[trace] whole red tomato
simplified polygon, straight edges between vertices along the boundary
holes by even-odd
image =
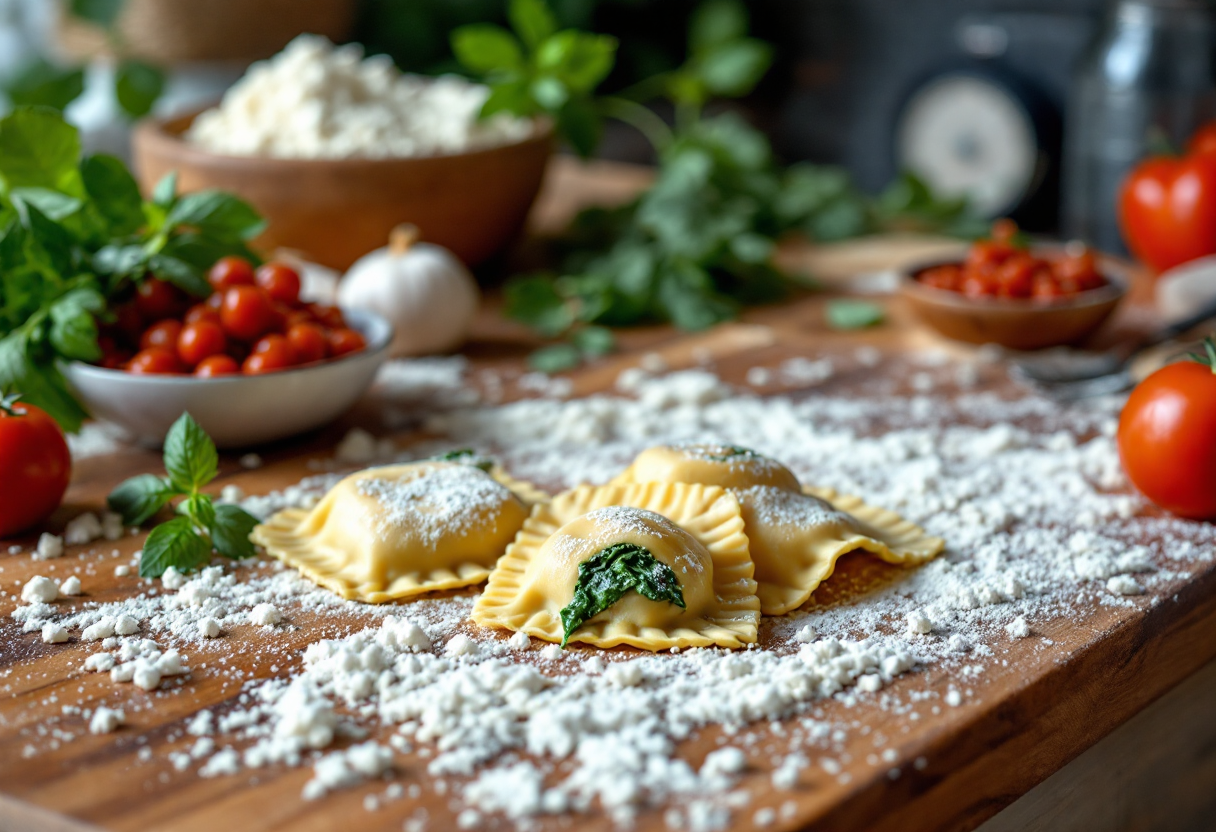
[[[1209,338],[1205,345],[1209,356],[1203,361],[1183,361],[1168,365],[1149,376],[1133,391],[1121,415],[1117,437],[1123,467],[1132,483],[1152,502],[1179,516],[1196,519],[1216,519],[1216,343]]]
[[[0,479],[0,539],[34,526],[51,514],[60,503],[69,483],[71,467],[70,453],[62,431],[53,419],[37,407],[16,401],[15,397],[0,398],[0,470],[5,473]]]
[[[1216,252],[1216,155],[1194,155],[1180,158],[1154,157],[1137,164],[1125,181],[1120,192],[1119,219],[1123,236],[1134,255],[1158,271]]]

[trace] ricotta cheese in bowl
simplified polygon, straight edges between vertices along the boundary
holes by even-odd
[[[431,78],[401,73],[386,55],[365,57],[359,44],[336,46],[322,36],[300,35],[275,57],[254,64],[242,79],[229,89],[219,106],[199,114],[186,134],[187,141],[211,152],[227,155],[309,159],[369,158],[402,158],[460,153],[522,141],[532,133],[533,122],[501,113],[483,121],[478,116],[489,89],[454,76]]]

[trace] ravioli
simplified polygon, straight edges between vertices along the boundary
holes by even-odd
[[[892,512],[866,505],[859,498],[841,496],[831,489],[805,489],[806,494],[762,485],[736,491],[750,543],[762,612],[766,615],[780,615],[805,604],[817,587],[831,576],[841,555],[862,549],[892,564],[916,565],[932,559],[945,547],[942,538],[928,536],[923,530]]]
[[[429,461],[367,469],[344,478],[310,511],[291,509],[279,512],[253,530],[251,538],[275,556],[319,584],[348,599],[379,603],[410,597],[428,591],[464,586],[483,582],[527,517],[528,509],[513,492],[479,467],[443,461]]]
[[[647,482],[675,482],[698,483],[736,489],[760,485],[796,490],[800,488],[799,481],[789,469],[777,461],[746,448],[712,443],[688,443],[656,446],[641,452],[624,472],[614,479],[612,483]]]
[[[740,503],[755,571],[762,614],[779,615],[801,606],[833,572],[838,558],[852,551],[865,550],[893,564],[916,565],[934,558],[944,547],[943,539],[927,535],[923,530],[890,511],[868,506],[858,498],[839,495],[834,490],[799,486],[796,476],[782,464],[747,449],[712,444],[664,445],[643,451],[615,481],[708,483],[729,488]]]
[[[624,644],[648,650],[717,646],[735,648],[757,641],[760,607],[738,501],[722,488],[697,484],[652,483],[579,487],[535,508],[493,573],[485,591],[475,602],[471,618],[481,625],[510,629],[553,642],[574,641],[606,648]],[[678,582],[679,604],[673,592],[652,592],[654,599],[633,587],[601,610],[580,621],[568,634],[561,616],[577,606],[576,596],[585,595],[587,569],[626,550],[647,552],[650,571],[661,587],[663,575]]]

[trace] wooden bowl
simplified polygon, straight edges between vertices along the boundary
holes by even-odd
[[[287,247],[318,263],[343,271],[362,255],[387,244],[389,232],[402,222],[418,225],[425,240],[448,248],[469,265],[475,265],[498,253],[520,233],[541,184],[554,142],[552,124],[538,120],[531,135],[515,143],[460,154],[388,159],[293,159],[220,155],[201,148],[181,138],[197,113],[168,120],[147,119],[136,127],[133,138],[134,167],[142,188],[148,193],[167,172],[178,171],[180,191],[216,188],[239,195],[251,203],[268,221],[267,229],[254,243],[265,252]]]
[[[1079,343],[1095,332],[1108,318],[1128,291],[1129,277],[1118,264],[1103,259],[1101,272],[1107,281],[1105,286],[1052,302],[1017,299],[972,299],[956,292],[927,286],[916,279],[917,275],[933,267],[950,263],[936,262],[918,266],[901,274],[900,295],[921,319],[946,337],[966,342],[980,344],[992,343],[1014,350],[1034,350]]]

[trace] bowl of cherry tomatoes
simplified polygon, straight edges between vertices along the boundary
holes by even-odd
[[[1102,326],[1126,294],[1129,276],[1122,265],[1079,244],[1029,246],[1009,220],[996,221],[990,238],[973,243],[964,260],[923,264],[904,272],[899,293],[923,321],[947,337],[976,344],[994,343],[1013,350],[1033,350],[1080,343]]]
[[[142,444],[159,444],[180,413],[188,411],[221,448],[246,447],[283,438],[325,425],[347,410],[369,386],[386,357],[393,330],[387,321],[374,314],[301,301],[299,273],[283,263],[269,262],[257,267],[239,257],[226,257],[217,262],[208,275],[213,292],[206,299],[192,298],[166,281],[145,279],[128,298],[111,309],[113,322],[103,327],[99,339],[104,357],[96,364],[73,362],[64,370],[69,384],[94,416],[115,423]]]

